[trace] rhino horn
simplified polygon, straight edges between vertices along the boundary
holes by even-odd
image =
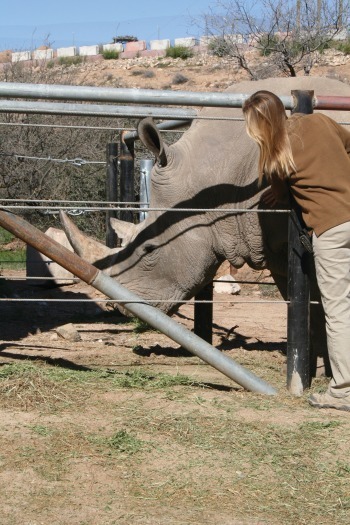
[[[60,211],[60,220],[69,241],[76,253],[85,260],[93,264],[100,260],[110,256],[118,251],[120,249],[110,249],[101,243],[90,238],[83,234],[73,222],[68,217],[63,211]]]
[[[129,243],[139,229],[138,226],[132,223],[120,220],[112,217],[110,219],[110,223],[112,228],[115,232],[117,234],[118,238],[122,240],[121,246],[123,247]]]
[[[168,163],[167,154],[167,150],[168,146],[164,142],[161,137],[159,131],[151,117],[147,117],[139,122],[138,127],[138,131],[139,137],[142,142],[155,156],[158,163],[161,167],[165,167]]]

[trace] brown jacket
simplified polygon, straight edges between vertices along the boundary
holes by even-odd
[[[289,176],[291,192],[302,211],[303,218],[307,227],[314,230],[317,236],[329,229],[350,220],[350,132],[325,115],[318,113],[309,115],[295,114],[288,119],[287,124],[288,135],[290,139],[293,156],[297,171]],[[280,180],[272,179],[272,190],[278,200],[283,200],[283,185]]]

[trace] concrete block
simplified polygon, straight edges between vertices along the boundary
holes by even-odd
[[[150,41],[150,49],[153,50],[165,50],[169,48],[170,48],[170,40],[168,39],[165,39],[161,40],[154,40]]]
[[[106,51],[117,51],[118,53],[123,52],[123,44],[121,43],[115,43],[111,44],[104,44],[103,46],[103,50]]]
[[[197,41],[195,37],[188,37],[184,38],[177,38],[174,40],[174,44],[175,46],[188,47],[193,47],[197,45]]]
[[[46,49],[40,50],[42,49],[38,49],[33,51],[33,59],[38,60],[52,60],[54,56],[54,52],[53,49]]]
[[[164,50],[143,50],[145,51],[137,52],[127,52],[125,51],[119,55],[119,58],[124,59],[129,59],[137,57],[143,58],[141,57],[165,57],[166,55],[166,51]]]
[[[203,36],[201,37],[200,38],[199,45],[205,47],[206,47],[217,37],[211,36]]]
[[[146,46],[146,41],[142,40],[134,42],[129,42],[125,44],[125,51],[128,52],[135,52],[142,51],[146,50],[147,44]]]
[[[27,245],[26,270],[26,275],[31,278],[36,277],[39,279],[30,279],[30,284],[40,285],[53,283],[58,285],[74,283],[73,279],[74,275],[29,245]],[[45,233],[51,238],[73,252],[74,251],[63,231],[59,229],[50,227]],[[54,280],[40,279],[44,277],[53,277]]]
[[[83,46],[79,47],[79,52],[80,56],[91,56],[98,55],[99,53],[99,47],[98,45],[95,45],[91,46]]]
[[[347,29],[341,29],[333,38],[333,40],[342,41],[340,40],[345,40],[347,39],[349,34]]]
[[[78,50],[76,46],[70,46],[72,47],[58,48],[57,51],[57,57],[72,57],[77,56],[78,52]]]
[[[23,51],[19,52],[13,52],[12,55],[12,62],[15,63],[19,62],[20,61],[24,61],[31,60],[31,51]]]

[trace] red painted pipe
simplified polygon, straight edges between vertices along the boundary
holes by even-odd
[[[338,96],[323,96],[315,95],[313,101],[314,109],[325,110],[350,110],[350,97]]]

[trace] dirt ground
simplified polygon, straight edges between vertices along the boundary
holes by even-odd
[[[344,466],[345,478],[337,477],[339,486],[332,497],[321,494],[319,487],[305,507],[304,495],[318,476],[313,469],[319,469],[320,445],[329,460],[329,443],[323,441],[324,435],[309,436],[305,430],[334,432],[341,426],[337,444],[339,455],[347,454],[350,425],[346,414],[327,410],[322,416],[309,407],[305,397],[293,398],[285,390],[286,310],[274,289],[261,284],[243,285],[240,295],[214,293],[213,344],[279,390],[274,397],[249,393],[157,331],[146,330],[127,318],[118,316],[103,296],[83,283],[53,288],[34,287],[19,279],[24,272],[9,272],[14,280],[2,283],[0,309],[1,340],[0,345],[0,477],[1,525],[35,525],[192,524],[255,525],[305,523],[348,523],[348,463]],[[193,305],[183,305],[173,319],[193,330]],[[237,273],[236,279],[268,281],[268,275],[244,269]],[[68,324],[80,335],[80,341],[72,342],[58,335],[59,328]],[[307,461],[310,476],[304,476],[303,460],[297,465],[296,454]],[[160,387],[147,385],[162,379],[168,381]],[[289,489],[289,483],[300,484],[298,489]],[[69,303],[70,299],[94,301]],[[20,302],[23,297],[37,302]],[[287,481],[289,469],[294,480]],[[325,384],[316,380],[316,388]],[[321,475],[321,487],[327,487]]]
[[[82,282],[61,286],[43,286],[31,285],[29,281],[21,280],[25,275],[22,271],[3,271],[11,280],[6,281],[3,287],[1,307],[3,311],[0,322],[2,327],[2,357],[22,355],[31,356],[40,351],[41,358],[67,359],[79,364],[111,367],[125,364],[140,365],[151,362],[155,364],[161,361],[162,366],[168,361],[163,353],[177,354],[178,345],[160,333],[152,330],[144,331],[136,329],[127,317],[123,317],[113,306],[104,295]],[[253,285],[243,284],[238,295],[214,292],[213,337],[213,345],[229,352],[234,349],[268,347],[269,352],[274,349],[284,352],[286,343],[286,307],[273,285],[263,285],[272,281],[268,272],[255,271],[245,267],[236,273],[235,279],[257,283]],[[194,324],[194,307],[192,302],[181,307],[172,318],[192,331]],[[80,334],[81,341],[72,341],[59,335],[57,328],[72,323],[72,329]],[[147,346],[150,350],[138,354],[137,347]],[[225,274],[227,264],[218,272],[218,276]],[[265,316],[268,304],[269,315]],[[249,315],[254,307],[254,316]],[[168,348],[168,352],[163,352],[164,347]]]

